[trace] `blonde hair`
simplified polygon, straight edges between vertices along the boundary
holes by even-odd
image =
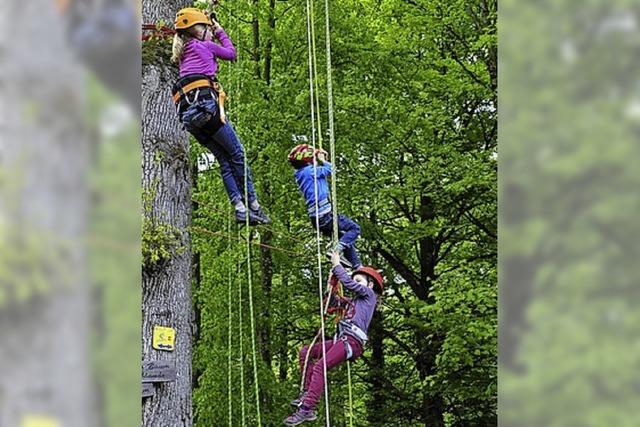
[[[183,31],[176,32],[173,39],[171,61],[178,64],[181,62],[184,51],[185,44],[189,39],[199,37],[203,34],[207,27],[206,25],[202,24],[197,24]]]

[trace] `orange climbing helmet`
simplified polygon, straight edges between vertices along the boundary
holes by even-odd
[[[316,151],[311,147],[307,144],[298,144],[289,152],[288,159],[294,165],[298,163],[312,164]]]
[[[209,25],[213,25],[211,19],[204,13],[199,9],[192,7],[188,7],[180,10],[176,13],[175,24],[175,30],[185,30],[195,25],[200,24]]]
[[[353,272],[352,276],[355,276],[357,274],[362,274],[367,276],[373,280],[377,284],[379,289],[379,293],[382,294],[384,289],[384,280],[382,275],[374,268],[370,266],[365,266],[359,268]]]

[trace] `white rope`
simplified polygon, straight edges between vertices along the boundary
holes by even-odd
[[[327,83],[327,100],[329,128],[329,137],[331,162],[333,169],[331,186],[333,210],[333,231],[334,243],[338,242],[338,222],[337,187],[337,175],[335,147],[335,134],[334,121],[333,98],[332,73],[330,34],[329,0],[325,0],[325,26],[326,48],[326,61]]]
[[[228,423],[229,427],[232,426],[233,413],[232,402],[232,326],[232,279],[232,264],[228,263],[228,274],[227,289],[228,293],[227,297],[228,313],[228,338],[227,342],[228,346],[227,376],[228,376],[227,380],[228,416]],[[231,233],[231,216],[228,214],[227,223],[227,232],[229,236]],[[228,243],[228,253],[230,256],[232,249],[231,241],[229,238]],[[229,210],[231,210],[230,206]]]
[[[319,306],[319,312],[321,324],[320,333],[320,338],[322,341],[322,350],[324,385],[325,413],[326,427],[330,426],[329,396],[328,389],[326,355],[324,312],[322,303],[323,297],[323,280],[321,252],[321,240],[319,218],[317,167],[317,162],[315,154],[313,158],[314,178],[315,213],[316,229],[316,237],[318,276]],[[312,137],[312,147],[315,153],[316,145],[316,128],[315,124],[314,91],[314,75],[312,49],[313,45],[311,38],[312,34],[311,10],[312,6],[312,0],[306,0],[307,10],[307,33],[309,64],[310,99],[311,113]],[[312,351],[311,346],[308,351]]]
[[[333,100],[332,66],[331,47],[330,20],[329,0],[325,0],[325,34],[326,56],[327,92],[327,103],[329,127],[329,138],[331,162],[333,169],[331,185],[333,216],[332,220],[333,224],[333,245],[335,246],[339,240],[338,213],[337,178],[337,170],[335,140],[334,111]],[[353,427],[353,408],[352,393],[351,362],[347,359],[347,367],[349,394],[349,425]]]

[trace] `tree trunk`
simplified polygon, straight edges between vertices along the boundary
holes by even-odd
[[[385,409],[387,400],[384,386],[386,381],[385,372],[385,363],[383,343],[384,334],[383,315],[378,309],[374,314],[369,329],[369,341],[368,345],[372,351],[372,355],[370,361],[368,379],[371,389],[370,398],[367,402],[368,409],[367,416],[370,425],[384,425],[389,415]]]
[[[264,298],[262,305],[263,309],[261,313],[261,326],[258,331],[260,348],[262,357],[267,366],[271,365],[272,358],[271,345],[271,336],[270,332],[271,326],[270,317],[271,297],[273,282],[273,271],[274,267],[272,254],[270,248],[262,246],[261,251],[262,287]],[[271,245],[272,234],[271,230],[267,230],[261,234],[261,244],[266,245]]]
[[[261,78],[260,61],[260,44],[259,21],[259,0],[252,0],[252,28],[253,38],[252,55],[252,59],[254,62],[254,76],[257,80]]]
[[[415,333],[417,346],[416,348],[421,349],[418,354],[416,362],[420,378],[423,382],[428,376],[436,373],[436,357],[440,350],[442,343],[442,337],[436,335],[431,339],[428,338],[426,331],[420,330]],[[423,392],[423,398],[420,410],[425,427],[444,427],[444,403],[441,395],[434,395],[426,388]]]
[[[142,140],[143,190],[149,199],[145,215],[169,232],[170,256],[152,265],[146,265],[143,270],[142,283],[142,361],[168,360],[176,363],[177,376],[174,381],[155,384],[155,396],[143,400],[142,426],[165,427],[192,426],[192,331],[193,311],[191,301],[192,257],[188,228],[191,222],[191,209],[190,192],[192,184],[189,163],[189,139],[178,122],[170,95],[170,88],[177,76],[174,68],[167,63],[144,64],[142,75]],[[172,22],[177,10],[188,5],[188,1],[154,0],[144,0],[143,5],[143,21],[153,23],[161,21]],[[168,326],[176,329],[175,350],[170,352],[159,351],[152,348],[153,325]]]
[[[90,290],[87,269],[86,239],[89,194],[87,185],[91,143],[82,124],[84,117],[83,92],[86,86],[81,66],[74,61],[64,39],[62,22],[54,12],[52,2],[35,0],[26,3],[13,1],[4,4],[3,16],[37,16],[37,19],[4,19],[3,26],[7,36],[0,43],[3,54],[2,85],[2,137],[0,141],[0,256],[2,261],[0,290],[0,426],[19,426],[36,416],[50,418],[52,422],[71,427],[96,426],[101,421],[95,413],[95,394],[91,379],[91,359],[88,345],[91,320]],[[46,37],[40,37],[42,22],[47,22]]]
[[[276,329],[276,333],[280,336],[278,348],[278,357],[279,369],[278,378],[281,383],[287,380],[288,376],[289,366],[288,349],[289,331],[281,326],[280,329]],[[286,290],[289,289],[289,277],[287,272],[284,272],[282,278],[282,289]],[[284,319],[289,319],[289,304],[282,304],[283,311],[282,315]]]
[[[192,281],[193,293],[198,293],[202,285],[202,277],[201,256],[200,252],[194,252],[192,255],[192,271],[193,277]],[[202,310],[200,304],[194,304],[193,309],[194,309],[192,327],[192,342],[194,346],[199,342],[201,334],[201,320]],[[197,160],[191,167],[192,184],[193,188],[198,188],[198,171]],[[192,370],[192,389],[197,389],[199,385],[198,380],[202,374],[201,370]],[[199,204],[196,200],[191,200],[192,212],[195,216],[198,211]]]
[[[269,0],[269,11],[268,24],[269,32],[265,48],[264,75],[265,81],[268,87],[271,82],[271,68],[272,58],[273,42],[273,38],[275,34],[275,6],[276,0]]]

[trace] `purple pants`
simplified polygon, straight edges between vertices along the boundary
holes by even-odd
[[[325,385],[324,378],[323,343],[319,342],[311,348],[304,383],[304,389],[306,393],[303,404],[308,409],[315,409],[320,400]],[[345,361],[347,356],[345,345],[343,341],[339,339],[334,344],[333,340],[325,340],[326,349],[326,361],[327,371],[337,366]],[[347,339],[351,347],[353,354],[351,359],[353,360],[360,356],[363,351],[362,346],[359,341],[349,335],[345,335],[342,339]],[[306,345],[300,350],[299,355],[300,369],[303,370],[306,356],[310,346]]]

